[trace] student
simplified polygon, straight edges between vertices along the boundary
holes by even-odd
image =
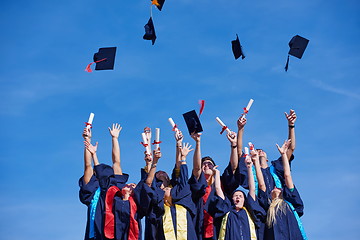
[[[189,181],[192,193],[192,197],[197,209],[197,213],[195,219],[197,236],[199,240],[216,239],[216,231],[212,217],[208,212],[208,199],[211,199],[215,192],[214,184],[213,168],[215,164],[214,160],[208,156],[201,158],[201,133],[195,133],[191,135],[196,143],[193,161],[193,168],[192,175]],[[226,134],[231,146],[230,163],[224,172],[221,180],[226,194],[231,194],[231,192],[235,190],[238,185],[236,182],[233,174],[238,167],[237,150],[236,140],[237,141],[236,133],[231,132]]]
[[[104,164],[100,164],[96,153],[97,151],[98,143],[92,145],[88,140],[84,141],[85,147],[92,157],[93,158],[95,174],[98,181],[100,190],[99,191],[94,220],[94,239],[103,239],[110,238],[105,236],[104,225],[105,227],[105,220],[104,216],[106,212],[106,197],[109,187],[115,186],[121,189],[125,186],[128,179],[128,174],[123,174],[120,162],[120,148],[118,140],[119,135],[122,128],[119,124],[113,124],[109,131],[112,138],[112,161],[113,165],[112,167],[108,165]]]
[[[192,201],[190,187],[188,183],[188,171],[186,163],[186,157],[190,151],[192,151],[191,147],[188,143],[182,145],[178,135],[180,131],[176,133],[178,152],[176,159],[176,169],[179,169],[179,175],[174,179],[175,185],[171,187],[170,186],[163,188],[163,192],[159,194],[152,187],[152,183],[156,171],[157,163],[159,158],[154,158],[144,189],[152,206],[152,211],[149,217],[150,222],[154,223],[154,231],[151,237],[145,239],[153,239],[157,240],[174,239],[172,240],[181,239],[196,240],[197,238],[193,221],[195,213],[195,206]],[[159,154],[159,150],[153,154],[155,155]]]
[[[274,187],[271,192],[271,203],[269,204],[266,193],[266,185],[261,182],[262,189],[259,190],[259,201],[262,201],[267,213],[265,236],[265,240],[286,240],[284,239],[298,240],[307,239],[300,218],[303,214],[303,203],[299,194],[294,184],[292,179],[287,151],[291,144],[291,139],[285,141],[282,147],[277,146],[282,158],[282,161],[284,173],[283,177],[285,182],[284,188],[280,188]],[[262,180],[263,179],[258,177],[259,185]]]
[[[248,173],[249,194],[246,196],[244,192],[240,190],[235,190],[230,199],[226,197],[222,190],[220,181],[219,170],[214,167],[215,184],[216,194],[210,201],[209,208],[209,213],[214,217],[217,235],[217,239],[222,240],[248,240],[263,239],[262,231],[258,231],[261,225],[261,221],[265,220],[266,214],[262,207],[260,207],[255,194],[255,184],[252,169],[252,161],[248,155],[245,160],[246,169]]]

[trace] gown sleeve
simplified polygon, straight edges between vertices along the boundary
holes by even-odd
[[[303,215],[304,205],[299,193],[296,188],[295,185],[293,191],[286,187],[284,188],[283,193],[284,200],[285,200],[291,203],[300,217]]]
[[[260,205],[257,198],[255,200],[248,194],[247,198],[246,199],[246,207],[247,207],[252,218],[257,228],[260,228],[261,224],[266,221],[266,213],[265,211]]]
[[[86,185],[84,182],[83,178],[82,176],[79,180],[79,188],[80,186],[79,194],[79,198],[82,203],[86,205],[88,205],[90,204],[96,191],[99,186],[99,183],[95,175],[92,175],[91,179],[90,180]]]
[[[221,182],[224,193],[228,196],[229,196],[237,189],[239,185],[239,181],[236,179],[235,175],[232,170],[231,164],[230,161],[227,167],[224,171],[221,177]],[[235,171],[236,172],[238,169],[235,170]]]

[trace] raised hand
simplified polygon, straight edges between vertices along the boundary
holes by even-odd
[[[247,168],[251,168],[253,165],[253,164],[252,160],[250,156],[246,156],[244,161],[245,161],[246,166]]]
[[[184,143],[181,149],[181,154],[182,158],[186,158],[186,157],[189,153],[190,152],[194,150],[195,149],[190,148],[193,146],[188,143]]]
[[[181,143],[183,139],[183,135],[181,131],[179,130],[177,131],[175,131],[175,138],[176,142],[180,142]]]
[[[294,126],[295,122],[297,118],[296,114],[294,110],[290,109],[290,111],[288,115],[285,111],[285,115],[288,121],[289,126]]]
[[[97,141],[95,145],[93,145],[88,141],[84,141],[85,148],[92,154],[95,154],[97,150],[98,144],[98,143]]]
[[[281,148],[278,144],[276,144],[277,148],[280,153],[281,154],[283,155],[284,153],[285,155],[291,143],[291,139],[287,139],[289,140],[285,140]]]
[[[120,124],[116,123],[114,125],[113,123],[111,129],[109,126],[108,129],[109,131],[111,136],[114,138],[118,138],[121,130],[122,130],[122,126],[121,128]]]
[[[236,146],[237,144],[237,134],[235,132],[231,131],[230,133],[227,133],[227,137],[230,142],[231,146]]]
[[[194,133],[192,135],[191,133],[191,137],[197,142],[200,142],[201,136],[202,133]]]
[[[90,128],[85,127],[83,131],[82,137],[83,135],[84,140],[91,139],[92,135],[91,130]]]
[[[244,128],[245,124],[246,126],[247,119],[244,117],[240,116],[237,121],[237,125],[239,130],[243,128]]]

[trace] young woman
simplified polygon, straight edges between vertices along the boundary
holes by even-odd
[[[271,191],[271,203],[268,202],[268,197],[266,193],[266,185],[263,181],[261,174],[258,176],[259,186],[261,185],[259,192],[259,201],[261,201],[267,212],[265,235],[265,240],[286,240],[284,239],[300,240],[307,239],[300,218],[303,214],[303,208],[304,206],[300,196],[293,182],[291,174],[289,160],[287,155],[287,151],[291,143],[291,139],[285,141],[282,147],[277,146],[282,158],[282,161],[284,173],[283,177],[285,182],[284,188],[279,188],[275,187]]]

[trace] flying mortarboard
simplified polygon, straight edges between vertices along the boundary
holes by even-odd
[[[289,45],[290,49],[288,53],[287,62],[286,61],[285,71],[289,70],[288,69],[289,59],[289,55],[291,55],[300,59],[301,59],[306,48],[308,44],[309,40],[302,37],[298,35],[296,35],[290,40]]]
[[[152,19],[152,17],[150,17],[147,24],[144,26],[145,30],[145,35],[144,33],[143,39],[147,40],[151,40],[152,41],[152,45],[154,45],[156,39],[156,35],[155,30]]]
[[[194,133],[202,132],[203,131],[198,115],[197,115],[195,110],[193,110],[183,114],[184,119],[185,121],[190,135]]]
[[[154,6],[155,4],[160,11],[161,11],[164,3],[166,1],[164,0],[153,0],[151,1]]]
[[[116,51],[116,47],[109,47],[105,48],[100,48],[98,52],[94,54],[93,59],[94,62],[88,64],[85,70],[85,71],[89,72],[93,72],[92,71],[90,67],[93,63],[97,63],[96,64],[95,70],[113,70],[114,68],[115,57]]]
[[[237,59],[241,56],[243,60],[245,57],[245,56],[242,50],[242,46],[241,45],[237,34],[236,33],[237,38],[231,42],[232,44],[232,49],[235,59]]]

